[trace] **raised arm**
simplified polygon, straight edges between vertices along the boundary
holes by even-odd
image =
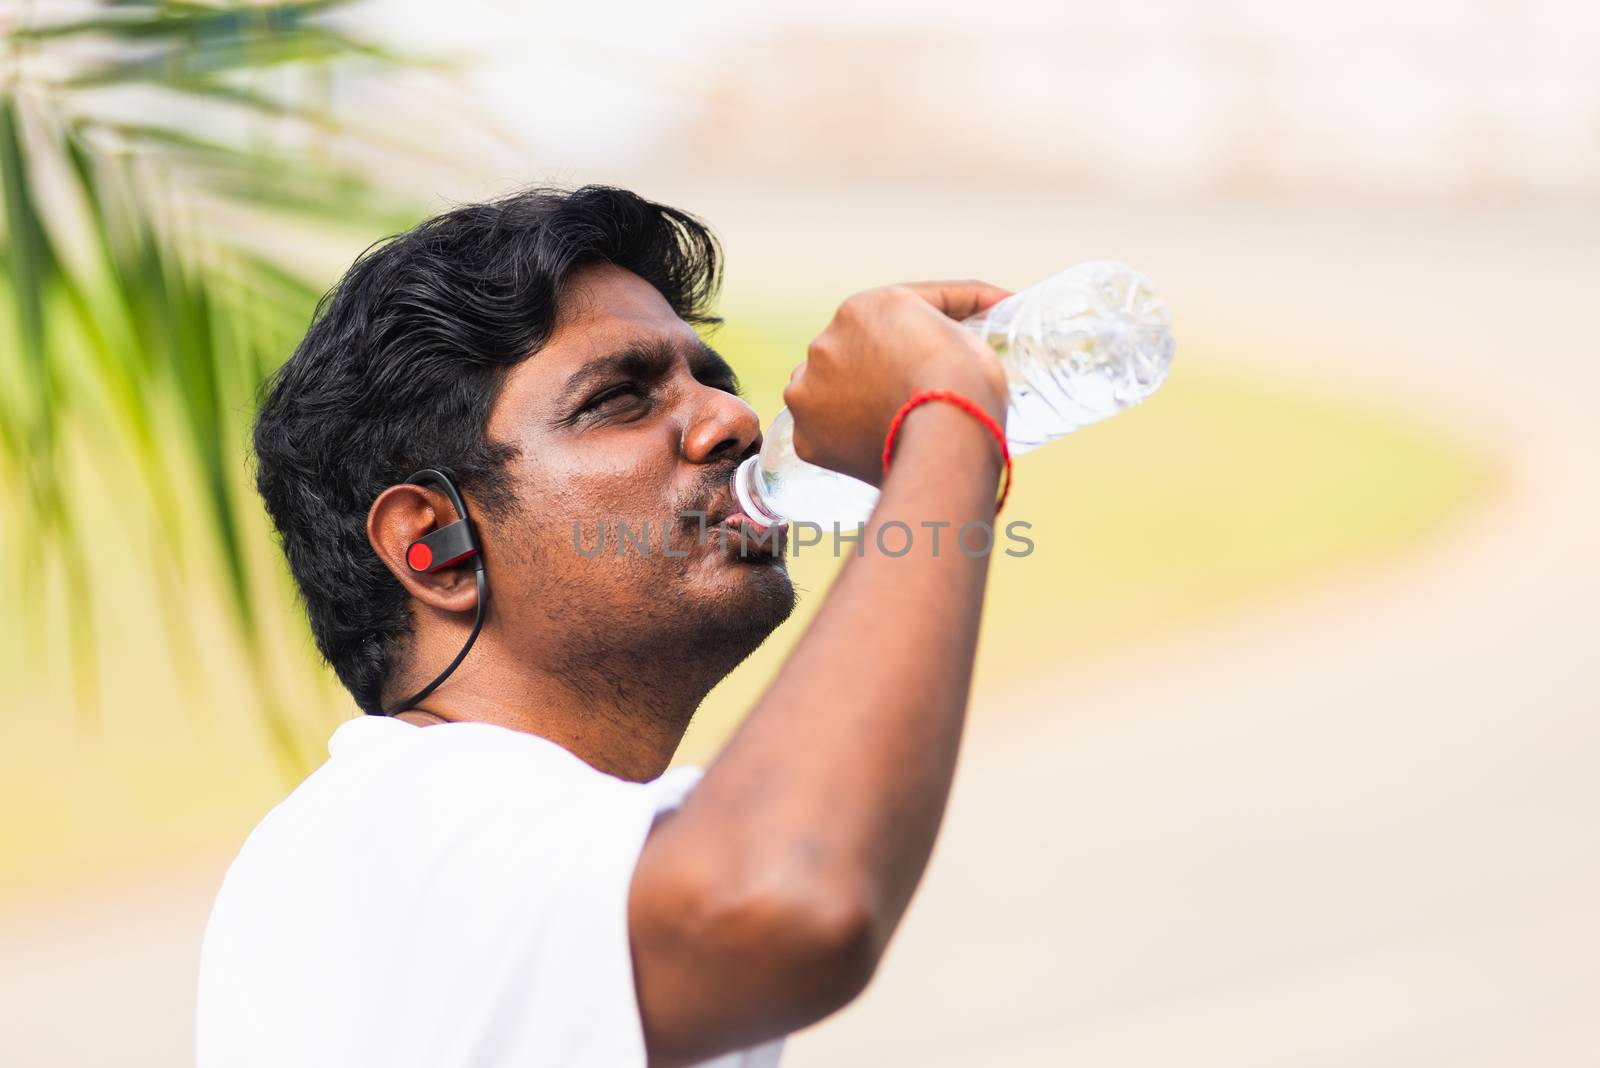
[[[964,522],[991,522],[1001,463],[995,441],[975,418],[946,404],[923,404],[905,419],[888,479],[881,479],[881,449],[891,414],[918,388],[959,390],[1003,420],[1005,378],[991,351],[955,322],[1007,295],[993,286],[966,282],[887,287],[851,297],[815,341],[786,391],[801,457],[881,484],[882,497],[865,531],[863,556],[850,559],[785,666],[680,810],[657,826],[641,854],[630,895],[630,929],[646,1043],[655,1064],[683,1063],[780,1035],[818,1020],[851,1000],[867,983],[925,868],[946,803],[964,720],[988,561],[959,550],[954,539]],[[911,552],[895,558],[877,552],[876,530],[898,520],[913,531]],[[904,535],[895,530],[885,543],[898,550]]]

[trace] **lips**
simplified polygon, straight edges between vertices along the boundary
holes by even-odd
[[[739,508],[730,490],[725,488],[712,499],[703,510],[706,514],[706,522],[708,526],[728,525],[731,521],[740,520],[750,525],[758,532],[764,532],[767,528],[757,523]]]
[[[740,545],[748,544],[757,551],[767,555],[776,555],[780,554],[784,533],[783,528],[779,526],[777,535],[769,537],[769,531],[773,529],[758,522],[740,509],[730,489],[726,488],[712,498],[705,507],[707,531],[713,527],[722,527],[734,532],[743,532]]]

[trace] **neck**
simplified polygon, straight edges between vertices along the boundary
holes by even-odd
[[[420,725],[444,722],[486,722],[544,737],[562,746],[596,769],[629,781],[649,781],[665,771],[694,713],[712,687],[732,668],[678,656],[668,663],[649,657],[566,657],[558,664],[530,664],[526,659],[504,656],[492,647],[475,649],[457,672],[417,708],[398,717]]]

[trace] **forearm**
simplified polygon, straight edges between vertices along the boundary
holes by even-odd
[[[964,720],[988,563],[987,554],[968,555],[956,543],[963,523],[991,520],[1000,463],[994,441],[972,417],[946,405],[929,403],[907,417],[878,507],[866,529],[861,557],[849,560],[816,617],[765,695],[695,793],[709,814],[714,807],[736,822],[734,843],[759,863],[784,866],[802,886],[813,880],[840,893],[859,893],[873,904],[875,925],[885,937],[903,912],[929,855],[947,797]],[[897,521],[910,530],[910,551],[893,558],[878,552],[877,530]],[[895,551],[906,541],[905,529],[886,530],[883,544]]]
[[[992,520],[999,465],[994,442],[976,421],[950,407],[924,404],[908,417],[880,502],[866,530],[862,557],[850,560],[784,668],[680,810],[654,832],[639,863],[632,912],[640,1001],[655,1054],[709,1055],[718,1049],[697,1044],[712,1034],[724,1042],[751,1041],[808,1024],[850,1000],[870,976],[925,867],[947,798],[962,729],[987,568],[987,554],[968,555],[955,544],[962,523]],[[915,533],[910,552],[895,558],[877,552],[876,529],[899,520]],[[929,523],[944,523],[936,553]],[[897,550],[903,535],[893,530],[884,543]]]
[[[962,732],[993,530],[979,553],[963,551],[958,539],[964,524],[992,522],[1001,463],[995,443],[980,421],[952,406],[931,402],[912,409],[902,425],[893,462],[857,556],[849,560],[782,670],[681,808],[654,828],[636,867],[629,913],[640,1008],[653,1062],[686,1062],[805,1026],[850,1001],[869,979],[924,870],[945,807]],[[860,477],[874,477],[883,430],[903,398],[922,388],[954,389],[998,416],[1003,412],[1006,378],[992,351],[956,323],[1006,295],[981,282],[935,282],[883,287],[844,301],[785,389],[799,455]]]

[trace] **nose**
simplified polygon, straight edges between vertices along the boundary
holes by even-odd
[[[759,444],[761,434],[758,416],[752,407],[739,397],[722,389],[697,385],[693,414],[686,425],[683,437],[682,450],[684,457],[691,462],[700,464],[741,459]]]

